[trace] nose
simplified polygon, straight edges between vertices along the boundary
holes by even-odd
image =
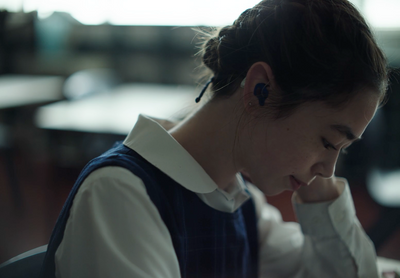
[[[320,176],[324,178],[331,178],[334,174],[337,161],[339,154],[338,152],[334,154],[332,153],[324,157],[319,161],[313,165],[312,170],[312,174],[315,176]]]

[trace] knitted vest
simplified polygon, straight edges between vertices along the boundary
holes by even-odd
[[[83,169],[63,207],[52,234],[42,269],[42,276],[55,278],[55,253],[62,240],[72,202],[81,184],[90,173],[99,168],[109,166],[118,166],[126,168],[143,181],[150,198],[157,208],[162,219],[169,231],[178,260],[182,278],[204,278],[213,277],[217,278],[248,277],[257,277],[258,263],[258,241],[255,208],[251,198],[233,213],[222,212],[214,209],[205,204],[195,193],[188,190],[176,182],[147,161],[134,151],[118,142],[114,147],[102,155],[94,159]]]

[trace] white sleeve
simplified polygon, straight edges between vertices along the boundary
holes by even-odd
[[[283,222],[279,211],[274,207],[266,203],[264,196],[258,189],[251,185],[250,187],[253,196],[258,195],[255,200],[259,218],[258,223],[260,254],[259,258],[260,272],[260,277],[267,277],[272,278],[276,277],[305,278],[335,277],[342,278],[352,277],[373,278],[379,277],[376,262],[376,253],[373,245],[363,230],[356,216],[351,194],[347,183],[344,179],[342,193],[336,200],[329,202],[309,204],[300,204],[292,199],[296,214],[300,224],[292,222]]]
[[[92,172],[81,186],[73,202],[62,242],[56,252],[56,278],[97,278],[116,277],[120,278],[129,277],[155,277],[176,278],[180,277],[179,265],[169,232],[155,206],[150,199],[142,181],[128,170],[120,167],[105,167]]]

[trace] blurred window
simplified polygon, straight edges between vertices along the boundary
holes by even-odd
[[[56,11],[61,12],[67,12],[77,20],[83,24],[92,25],[107,23],[114,25],[139,25],[162,26],[219,26],[231,24],[238,16],[242,11],[255,5],[260,0],[204,0],[200,1],[190,0],[156,0],[150,1],[112,0],[0,0],[0,9],[5,9],[14,12],[22,11],[29,12],[37,10],[40,18],[45,18]],[[400,28],[400,18],[397,13],[400,9],[400,0],[351,0],[364,14],[372,26],[376,28]]]

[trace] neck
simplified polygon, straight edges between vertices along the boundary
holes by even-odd
[[[241,169],[235,160],[237,146],[235,145],[237,133],[237,129],[239,122],[237,115],[240,114],[232,99],[220,101],[213,101],[206,104],[170,131],[170,133],[189,153],[193,157],[220,188],[225,189],[234,181],[236,173]]]

